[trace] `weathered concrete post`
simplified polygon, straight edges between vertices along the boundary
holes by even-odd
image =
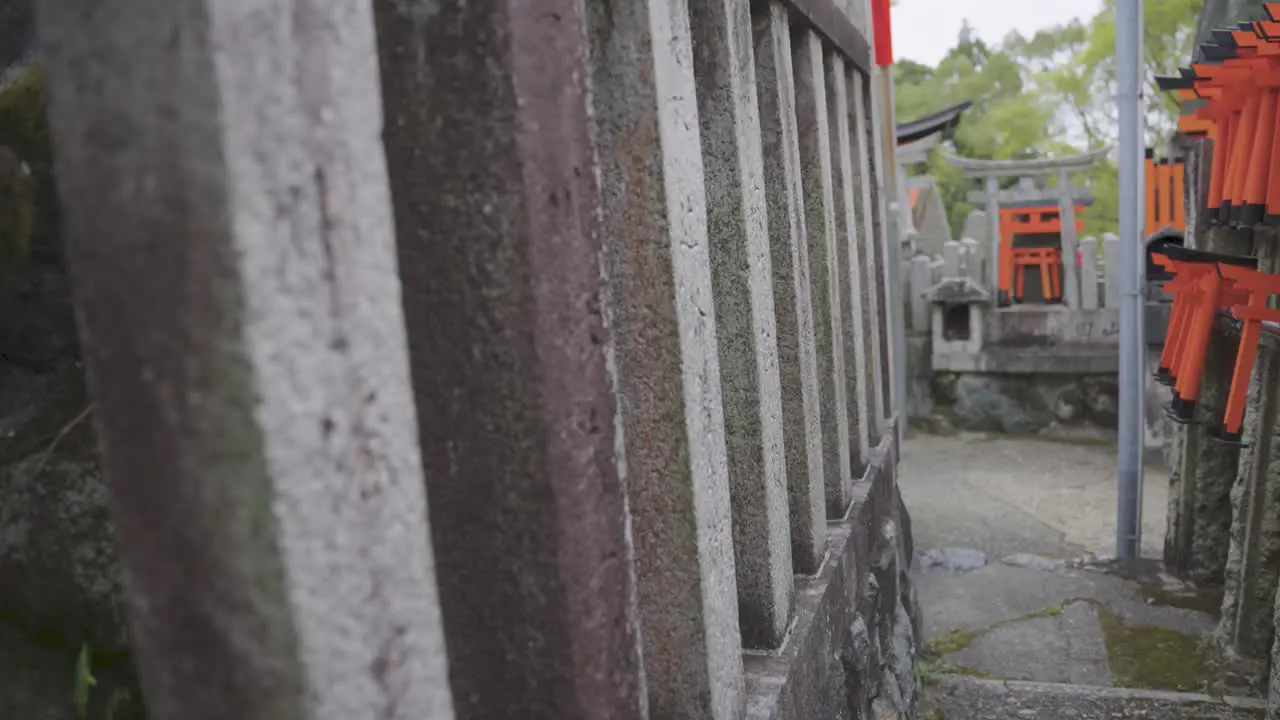
[[[870,342],[870,361],[865,368],[865,383],[870,389],[869,394],[870,400],[868,429],[869,443],[875,446],[879,443],[885,428],[888,398],[885,393],[885,385],[881,383],[884,345],[877,340],[883,335],[884,327],[880,307],[886,300],[878,283],[877,260],[877,246],[879,235],[876,228],[879,214],[872,170],[874,157],[873,144],[880,142],[870,119],[874,107],[868,78],[855,72],[853,77],[851,114],[854,137],[854,161],[857,167],[867,169],[859,179],[860,196],[857,204],[862,222],[862,262],[864,275],[862,279],[863,296],[864,330],[866,337],[874,339]]]
[[[1097,309],[1099,305],[1098,238],[1091,236],[1083,239],[1080,244],[1080,249],[1082,262],[1080,276],[1081,293],[1080,298],[1080,307],[1087,309]]]
[[[1063,265],[1063,299],[1069,308],[1079,308],[1081,296],[1080,274],[1077,261],[1078,239],[1076,226],[1075,199],[1071,191],[1071,181],[1068,169],[1060,169],[1057,174],[1058,184],[1058,201],[1061,232],[1061,254]]]
[[[694,65],[706,183],[708,227],[725,416],[741,628],[747,648],[774,648],[781,644],[790,619],[794,588],[782,423],[782,406],[768,230],[767,225],[760,118],[751,37],[750,7],[734,0],[721,0],[690,5]]]
[[[825,476],[816,347],[808,251],[801,178],[795,91],[788,10],[779,0],[771,0],[768,13],[758,14],[752,22],[764,153],[764,179],[772,263],[782,397],[782,413],[794,567],[797,573],[812,574],[818,571],[826,550]]]
[[[870,449],[868,426],[869,392],[865,382],[868,345],[863,326],[862,255],[859,238],[859,222],[855,201],[855,174],[851,144],[851,125],[849,115],[849,75],[858,71],[846,65],[842,55],[831,53],[827,60],[827,83],[829,126],[834,131],[836,171],[834,177],[837,210],[836,265],[845,280],[845,289],[840,293],[844,357],[849,361],[845,367],[850,435],[849,439],[852,471],[855,480],[862,477]],[[845,507],[850,499],[845,497],[840,500]]]
[[[609,293],[606,306],[612,333],[632,524],[649,707],[652,718],[738,718],[745,701],[720,372],[707,231],[706,201],[689,22],[685,0],[603,0],[588,4],[593,96],[604,210],[604,264]]]
[[[602,314],[600,201],[589,129],[585,16],[580,0],[440,4],[434,13],[394,0],[375,0],[386,123],[384,134],[394,197],[404,297],[441,585],[452,680],[461,717],[506,717],[514,706],[531,718],[643,717],[644,696],[621,459],[615,456],[617,410],[606,355],[608,336]],[[550,24],[537,19],[550,11],[560,19]]]
[[[824,466],[826,470],[826,500],[828,517],[843,515],[845,505],[842,499],[850,496],[852,485],[844,359],[840,272],[836,250],[836,231],[831,145],[822,40],[815,32],[808,30],[793,49],[793,64],[795,72],[802,180],[813,294],[824,446]]]
[[[305,14],[286,1],[50,0],[42,8],[41,22],[69,259],[116,525],[132,594],[132,627],[152,718],[442,719],[453,717],[429,537],[384,158],[371,4],[352,0],[307,4]]]

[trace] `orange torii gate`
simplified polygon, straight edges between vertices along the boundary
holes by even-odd
[[[1077,237],[1082,227],[1077,218],[1077,211],[1093,200],[1089,188],[1071,184],[1071,173],[1086,171],[1109,152],[1108,147],[1071,157],[1027,160],[982,160],[949,156],[946,161],[969,178],[984,181],[983,189],[968,193],[969,201],[984,206],[988,219],[993,269],[986,282],[995,289],[1000,303],[1007,304],[1020,294],[1021,283],[1017,283],[1019,265],[1039,268],[1045,297],[1054,294],[1069,306],[1078,307],[1080,300]],[[1057,234],[1053,247],[1024,248],[1038,252],[1018,253],[1015,237],[1034,235]],[[1000,180],[1008,177],[1018,177],[1021,183],[1013,188],[1000,189]],[[1057,187],[1045,188],[1036,185],[1036,179],[1055,178]],[[1061,284],[1055,293],[1053,286],[1061,266]]]
[[[1025,278],[1028,268],[1035,268],[1039,271],[1041,294],[1047,302],[1063,300],[1061,275],[1063,266],[1062,249],[1065,244],[1061,242],[1063,225],[1059,205],[1032,201],[1028,203],[1001,204],[999,222],[1001,237],[1001,250],[997,288],[1003,296],[1012,298],[1015,303],[1025,300]],[[1059,236],[1058,247],[1017,247],[1018,238],[1041,237]],[[1076,213],[1082,211],[1087,202],[1078,200],[1073,205]],[[1083,230],[1083,222],[1074,216],[1076,234]]]

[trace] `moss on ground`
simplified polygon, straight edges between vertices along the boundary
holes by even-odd
[[[989,679],[993,677],[945,660],[946,656],[962,651],[983,635],[998,628],[1014,623],[1036,618],[1060,616],[1063,610],[1063,604],[1049,606],[1027,614],[995,623],[985,628],[974,630],[952,630],[926,643],[918,661],[921,683],[929,686],[933,677],[944,674],[957,675]]]
[[[1210,654],[1199,637],[1152,626],[1130,626],[1121,618],[1098,603],[1097,611],[1103,634],[1114,686],[1202,693],[1214,676]]]
[[[1199,588],[1190,592],[1171,592],[1159,586],[1141,584],[1140,590],[1143,597],[1151,605],[1172,607],[1206,613],[1216,618],[1220,618],[1223,596],[1222,588]]]

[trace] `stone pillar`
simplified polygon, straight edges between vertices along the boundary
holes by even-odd
[[[706,200],[689,22],[685,0],[606,0],[588,4],[594,110],[603,198],[604,267],[609,289],[606,306],[612,333],[635,556],[649,711],[654,718],[738,718],[745,701],[727,458],[707,226]]]
[[[1087,309],[1097,309],[1099,305],[1098,242],[1096,237],[1091,236],[1083,239],[1080,244],[1080,248],[1082,259],[1080,278],[1081,291],[1080,298],[1080,307]]]
[[[960,242],[962,249],[962,256],[965,276],[976,284],[980,286],[982,282],[982,266],[981,245],[975,240],[971,238],[962,238]]]
[[[840,299],[840,276],[837,253],[831,145],[824,68],[824,54],[821,38],[811,29],[801,34],[793,51],[801,164],[801,174],[811,270],[822,418],[824,466],[826,470],[826,500],[828,517],[842,516],[845,508],[843,498],[849,497],[852,485],[843,345],[843,322]]]
[[[887,402],[884,384],[880,382],[883,346],[879,340],[883,334],[880,307],[886,300],[877,281],[877,246],[879,235],[876,228],[879,216],[876,208],[877,198],[873,168],[873,154],[871,143],[880,141],[873,136],[874,130],[869,113],[874,112],[868,78],[855,72],[852,77],[852,105],[855,165],[860,169],[858,206],[862,223],[862,261],[864,275],[862,279],[863,294],[864,332],[868,341],[870,362],[866,364],[866,384],[869,388],[868,428],[869,442],[877,446],[884,430]]]
[[[1061,254],[1063,262],[1063,298],[1066,305],[1071,308],[1079,308],[1081,296],[1080,275],[1077,263],[1077,253],[1078,247],[1074,198],[1070,195],[1071,183],[1068,171],[1064,169],[1058,171],[1058,199],[1061,230]]]
[[[893,332],[895,319],[901,317],[901,308],[894,309],[895,298],[889,273],[896,265],[898,253],[894,246],[900,246],[899,233],[903,228],[895,228],[896,217],[889,211],[890,200],[896,192],[889,184],[889,163],[895,160],[884,156],[883,109],[893,99],[882,95],[881,74],[892,71],[874,67],[869,78],[866,106],[868,110],[869,175],[871,179],[875,255],[876,292],[881,300],[877,307],[881,332],[878,337],[879,352],[878,379],[883,388],[881,413],[886,422],[895,411],[894,400],[896,396],[894,362],[895,346]]]
[[[986,224],[990,246],[990,260],[988,264],[990,271],[989,283],[993,294],[998,303],[1011,299],[999,297],[1000,293],[1001,270],[1000,266],[1002,259],[1000,250],[1002,244],[1000,223],[999,200],[999,188],[998,177],[989,174],[985,179],[985,186],[986,204],[985,208]]]
[[[829,101],[829,126],[834,131],[836,171],[834,175],[835,186],[837,230],[836,247],[837,266],[847,285],[840,295],[844,350],[850,432],[849,443],[854,480],[863,477],[870,448],[868,408],[869,390],[865,381],[868,358],[866,336],[863,326],[862,253],[859,236],[860,227],[855,204],[855,171],[851,143],[849,76],[857,71],[846,64],[842,55],[832,53],[827,58],[827,90]],[[842,506],[847,506],[848,496],[842,499]]]
[[[707,214],[728,453],[740,619],[745,646],[770,649],[779,646],[788,627],[794,594],[775,313],[766,211],[760,118],[752,48],[750,7],[742,2],[697,2],[690,6],[694,64],[707,195]]]
[[[764,159],[764,183],[771,254],[781,384],[783,431],[790,513],[793,563],[797,573],[812,574],[819,570],[826,548],[824,459],[814,321],[811,294],[810,267],[804,211],[788,8],[778,0],[771,0],[768,11],[752,18]]]
[[[932,337],[929,324],[931,309],[925,292],[932,286],[930,259],[922,254],[911,258],[908,282],[904,284],[910,303],[910,323],[907,341],[906,371],[908,375],[907,414],[910,419],[926,419],[931,417],[934,408],[932,388]]]
[[[641,717],[644,702],[623,474],[615,455],[617,411],[605,348],[609,338],[602,316],[600,196],[596,182],[587,108],[586,26],[580,1],[525,2],[446,3],[428,16],[394,0],[375,0],[385,113],[384,136],[392,185],[412,361],[450,656],[450,670],[460,717],[501,717],[517,706],[529,718]],[[559,23],[538,21],[544,12],[557,12]]]
[[[1220,633],[1240,655],[1260,661],[1268,660],[1273,643],[1277,583],[1280,579],[1280,425],[1276,422],[1280,409],[1280,357],[1265,341],[1260,344],[1249,388],[1242,431],[1244,447],[1240,450],[1237,476],[1231,492],[1232,520]],[[1273,273],[1280,269],[1275,246],[1276,236],[1269,232],[1264,236],[1258,231],[1257,246],[1260,270]],[[1239,342],[1233,336],[1228,342]]]
[[[1118,235],[1110,233],[1103,233],[1103,256],[1105,264],[1103,276],[1104,290],[1104,307],[1111,308],[1118,308],[1120,303],[1120,295],[1121,255]]]
[[[1164,559],[1171,572],[1199,583],[1217,584],[1223,582],[1228,553],[1232,515],[1231,490],[1235,482],[1240,454],[1236,447],[1213,442],[1199,425],[1185,425],[1177,428],[1181,450],[1171,477],[1169,521],[1171,530],[1166,536]],[[1200,392],[1196,402],[1196,415],[1208,422],[1220,422],[1224,411],[1239,340],[1215,328],[1206,355]],[[1251,231],[1216,228],[1209,233],[1207,244],[1209,251],[1233,254],[1251,254]]]
[[[1238,473],[1231,495],[1233,512],[1220,633],[1240,655],[1258,660],[1267,660],[1272,647],[1277,583],[1280,579],[1280,430],[1277,426],[1277,389],[1280,385],[1280,363],[1274,351],[1260,347],[1250,388],[1242,438],[1247,447],[1241,450]]]
[[[947,240],[943,246],[943,277],[947,279],[955,279],[963,277],[963,272],[961,260],[961,244],[953,240]]]
[[[453,715],[429,535],[383,149],[371,4],[352,0],[310,3],[302,16],[287,2],[54,0],[42,6],[41,23],[68,255],[114,518],[131,593],[131,623],[150,715],[161,718],[452,719]]]

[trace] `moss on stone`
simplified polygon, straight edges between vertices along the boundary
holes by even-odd
[[[1129,626],[1117,615],[1099,604],[1097,611],[1103,634],[1114,684],[1118,686],[1187,692],[1204,691],[1213,676],[1209,653],[1199,637],[1152,626]]]
[[[926,643],[924,655],[926,658],[939,659],[947,655],[963,650],[991,627],[984,630],[972,631],[953,630]]]
[[[27,257],[33,243],[42,240],[55,241],[58,236],[59,214],[46,106],[47,102],[43,72],[37,65],[20,72],[14,80],[0,87],[0,147],[6,150],[0,154],[0,277],[12,275]]]

